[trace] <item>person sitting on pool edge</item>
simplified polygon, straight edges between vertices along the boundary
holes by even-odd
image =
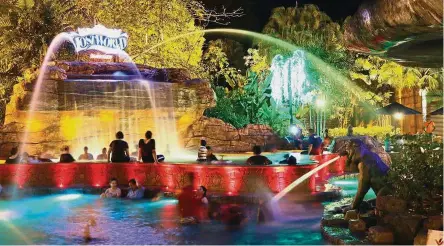
[[[102,153],[97,156],[96,160],[107,160],[107,150],[108,149],[104,148],[102,149]]]
[[[247,165],[269,165],[273,163],[265,156],[261,155],[262,152],[261,147],[256,145],[256,146],[253,147],[253,151],[254,155],[248,158],[246,162]]]
[[[129,150],[129,147],[127,142],[123,140],[124,136],[124,134],[120,131],[116,133],[116,140],[113,140],[110,144],[108,151],[108,162],[118,163],[121,162],[129,162],[130,160],[129,153],[128,148]]]
[[[200,162],[206,162],[207,158],[207,150],[206,146],[207,144],[205,138],[202,138],[200,142],[200,146],[198,152],[198,157],[197,161]]]
[[[84,148],[84,153],[79,156],[78,160],[94,160],[94,158],[92,154],[90,153],[88,153],[88,148],[86,145]]]
[[[209,146],[206,147],[207,151],[207,155],[206,159],[207,157],[206,161],[210,163],[210,162],[214,161],[218,161],[217,157],[213,154],[212,148]]]
[[[323,151],[322,146],[322,139],[317,135],[315,133],[313,129],[309,129],[309,138],[308,142],[309,144],[308,151],[309,155],[321,155]]]
[[[152,132],[148,130],[145,134],[145,139],[140,139],[138,146],[138,162],[142,161],[145,163],[158,163],[157,155],[156,152],[156,148],[155,139],[152,138]]]
[[[137,183],[135,179],[131,179],[130,181],[129,179],[129,188],[128,193],[126,197],[126,198],[131,199],[142,199],[144,196],[144,191],[143,187],[140,187]]]
[[[110,188],[109,188],[103,193],[102,193],[100,197],[103,198],[117,198],[121,197],[121,192],[120,188],[117,187],[118,183],[116,178],[112,178],[110,181]]]
[[[18,152],[18,148],[17,147],[13,147],[10,152],[10,156],[6,159],[5,164],[16,164],[20,163],[21,158]]]
[[[75,160],[69,152],[69,146],[64,146],[62,149],[62,155],[61,153],[59,162],[62,163],[68,163],[75,162]]]

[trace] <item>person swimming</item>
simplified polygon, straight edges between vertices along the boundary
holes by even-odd
[[[108,188],[105,192],[101,194],[101,198],[120,198],[121,196],[121,192],[120,188],[117,187],[118,183],[116,178],[112,178],[110,181],[110,188]]]

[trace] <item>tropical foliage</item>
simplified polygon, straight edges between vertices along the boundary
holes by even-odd
[[[386,134],[394,135],[393,134],[393,127],[389,126],[371,126],[367,127],[354,127],[352,132],[356,135],[363,135],[368,136],[377,137],[377,139],[381,140],[385,139]],[[328,130],[331,137],[337,137],[346,136],[347,134],[348,129],[346,128],[332,128]]]
[[[263,33],[270,35],[289,42],[313,54],[337,68],[343,69],[349,66],[348,60],[350,59],[343,44],[343,33],[339,24],[332,21],[330,17],[323,12],[315,5],[308,4],[301,7],[278,7],[273,10],[268,22],[263,29]],[[289,50],[283,50],[279,47],[274,46],[269,44],[261,43],[260,46],[270,59],[279,54],[286,54]]]
[[[270,80],[267,76],[269,72],[267,63],[265,57],[260,55],[257,49],[249,49],[246,56],[244,57],[247,70],[245,74],[231,66],[223,49],[224,44],[222,40],[210,41],[208,48],[203,55],[203,61],[212,79],[216,94],[217,100],[216,107],[206,110],[205,115],[221,119],[237,128],[241,128],[248,124],[265,124],[270,126],[279,134],[284,135],[287,131],[289,123],[289,119],[280,107],[279,108],[271,97]]]
[[[393,94],[395,90],[414,87],[431,90],[435,89],[439,87],[441,78],[440,77],[440,71],[436,69],[405,67],[395,62],[386,60],[375,56],[369,56],[367,57],[360,57],[356,59],[350,72],[350,76],[357,84],[359,86],[368,92],[366,99],[371,101],[373,104],[378,103],[387,102]]]
[[[130,40],[128,44],[127,52],[133,59],[133,61],[139,64],[144,64],[156,67],[165,67],[186,68],[194,72],[199,64],[202,53],[202,46],[204,41],[203,34],[199,32],[201,28],[195,25],[195,21],[194,17],[187,7],[189,1],[173,0],[163,0],[153,1],[137,0],[129,2],[122,0],[79,0],[78,5],[86,8],[92,10],[92,18],[97,22],[109,27],[119,28],[128,33]],[[150,48],[169,39],[190,32],[196,32],[196,34],[191,35],[165,43],[155,48]]]
[[[61,32],[73,29],[80,25],[84,25],[87,21],[87,16],[82,10],[77,8],[74,0],[23,0],[19,1],[7,0],[1,8],[0,15],[0,42],[2,45],[0,47],[1,64],[2,64],[0,73],[16,76],[20,76],[24,69],[28,68],[34,65],[39,65],[44,56],[49,45],[55,36]]]
[[[428,134],[413,136],[402,147],[399,154],[393,156],[388,177],[388,181],[392,188],[395,195],[409,202],[416,213],[442,212],[443,171],[443,160],[442,143],[440,144],[432,141],[432,136]],[[436,147],[440,147],[439,150],[435,150]]]

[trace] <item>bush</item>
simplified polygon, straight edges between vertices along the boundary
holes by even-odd
[[[225,89],[222,87],[216,87],[215,90],[217,100],[216,102],[216,106],[212,108],[206,110],[204,114],[205,116],[210,117],[217,118],[223,120],[223,121],[232,125],[236,128],[241,128],[245,126],[250,123],[248,118],[244,110],[240,109],[239,97],[236,93],[230,97],[225,94]]]
[[[416,136],[416,140],[411,139],[403,145],[398,154],[392,156],[392,162],[388,176],[388,183],[396,196],[409,202],[415,212],[425,214],[432,212],[434,213],[438,212],[442,213],[443,172],[443,157],[442,144],[438,144],[433,141],[425,134]]]
[[[373,126],[369,127],[354,127],[353,129],[354,133],[352,134],[357,135],[361,135],[372,136],[372,137],[376,136],[380,141],[384,139],[387,133],[391,135],[393,134],[393,127],[391,126],[383,126],[385,127],[377,126]],[[347,128],[331,128],[333,129],[329,129],[329,135],[332,137],[337,137],[346,136],[347,134]]]

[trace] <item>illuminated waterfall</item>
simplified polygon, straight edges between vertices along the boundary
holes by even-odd
[[[305,53],[301,50],[295,50],[291,57],[286,58],[281,55],[276,55],[272,61],[271,70],[271,88],[272,90],[271,95],[278,105],[282,105],[287,102],[292,105],[298,106],[308,102],[311,100],[311,93],[307,93],[303,90],[309,85],[305,69]]]

